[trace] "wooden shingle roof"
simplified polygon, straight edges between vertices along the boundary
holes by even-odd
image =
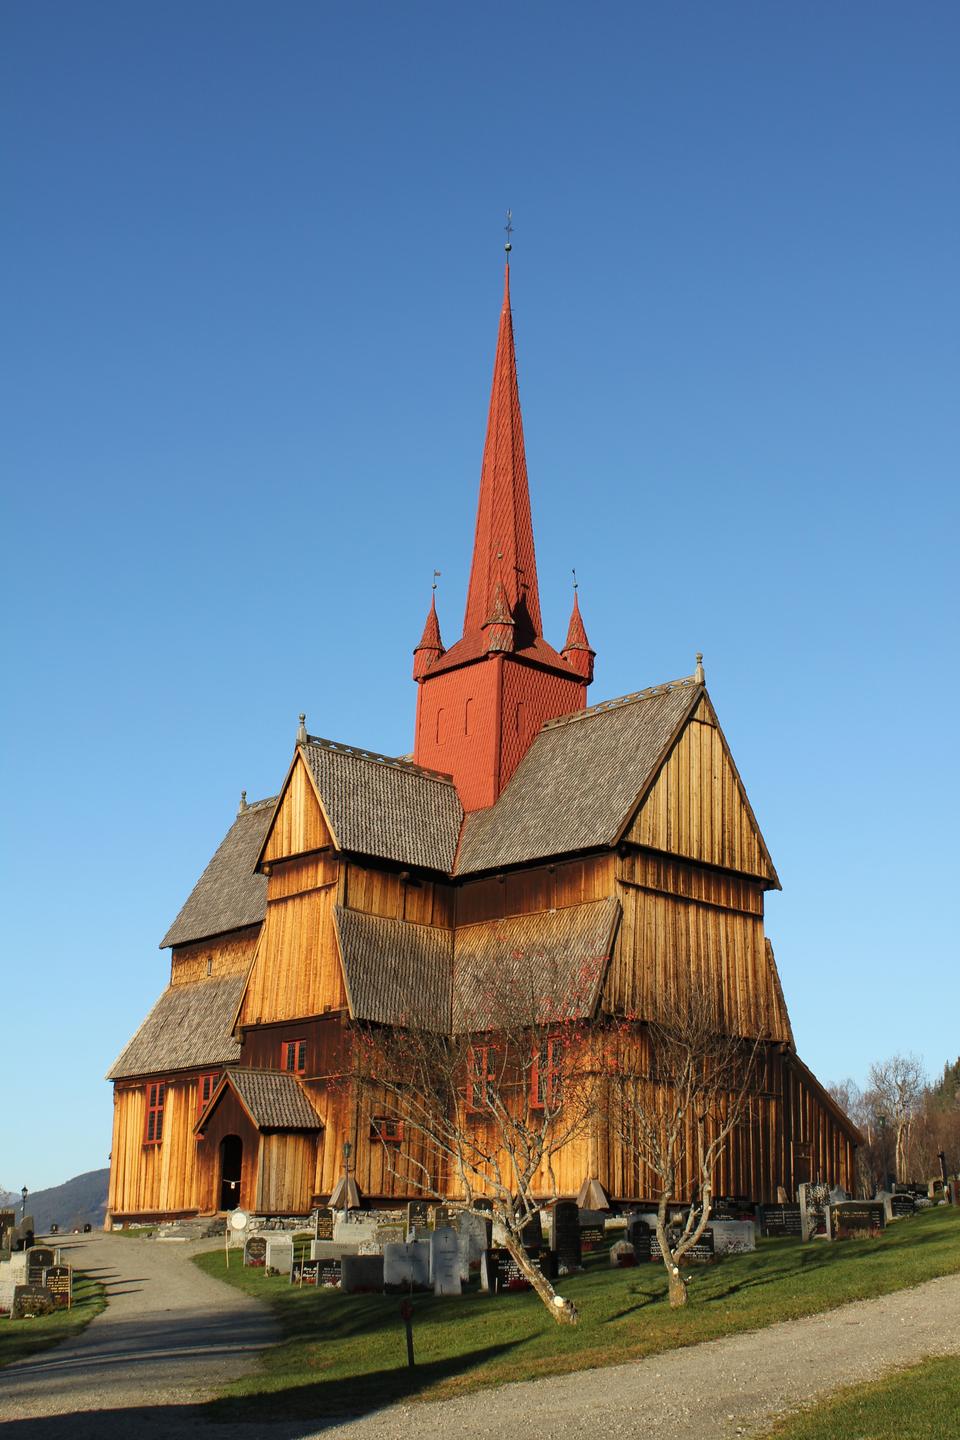
[[[308,764],[338,849],[446,873],[452,869],[463,813],[457,792],[450,777],[418,767],[407,762],[312,737],[299,747]]]
[[[251,804],[239,814],[161,942],[161,948],[196,941],[262,922],[265,914],[267,883],[265,877],[254,872],[254,867],[268,829],[276,802],[276,796]]]
[[[557,910],[486,921],[451,929],[408,923],[335,906],[334,912],[352,1018],[381,1024],[427,1028],[442,1032],[485,1031],[495,1028],[507,1007],[530,1018],[530,1023],[584,1017],[595,1011],[621,911],[618,900],[612,898]]]
[[[201,1132],[226,1089],[232,1089],[258,1130],[316,1131],[323,1128],[322,1121],[296,1077],[286,1072],[239,1067],[227,1071],[221,1079],[196,1127]]]
[[[690,677],[546,723],[522,759],[504,792],[493,806],[466,816],[456,866],[457,875],[497,869],[558,855],[615,844],[622,829],[679,730],[703,693],[702,686]]]
[[[240,1058],[240,1046],[232,1034],[233,1021],[245,981],[242,973],[167,987],[108,1073],[107,1078],[113,1080],[232,1063]]]

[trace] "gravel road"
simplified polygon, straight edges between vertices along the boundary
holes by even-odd
[[[325,1425],[322,1419],[252,1425],[210,1425],[194,1407],[226,1380],[242,1373],[276,1336],[268,1312],[260,1304],[208,1278],[185,1262],[201,1245],[168,1245],[103,1236],[77,1238],[69,1260],[108,1281],[112,1304],[77,1340],[0,1372],[0,1416],[6,1423],[3,1440],[228,1440],[411,1440],[503,1440],[588,1440],[647,1440],[690,1440],[751,1434],[767,1426],[778,1413],[813,1401],[838,1387],[864,1380],[931,1355],[960,1354],[960,1276],[940,1278],[919,1287],[804,1319],[615,1367],[506,1386],[452,1401],[391,1407],[344,1424]],[[359,1382],[358,1409],[364,1404]]]

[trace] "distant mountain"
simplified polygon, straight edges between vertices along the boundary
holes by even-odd
[[[102,1228],[106,1210],[109,1169],[102,1169],[76,1176],[59,1186],[27,1194],[27,1213],[34,1215],[35,1233],[40,1234],[47,1233],[51,1224],[56,1222],[61,1232],[66,1232],[90,1223],[94,1229]],[[20,1198],[18,1194],[15,1198],[19,1206]]]

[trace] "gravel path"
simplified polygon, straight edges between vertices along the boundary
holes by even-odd
[[[106,1284],[109,1306],[77,1338],[0,1371],[0,1419],[13,1435],[22,1419],[24,1434],[80,1437],[104,1435],[104,1411],[128,1412],[204,1399],[252,1366],[258,1353],[277,1339],[278,1330],[267,1306],[207,1276],[188,1261],[193,1254],[222,1242],[160,1242],[98,1233],[59,1238],[64,1260]],[[108,1434],[153,1438],[142,1418],[121,1429],[118,1415],[109,1417]],[[60,1416],[70,1423],[41,1423],[37,1417]],[[166,1428],[158,1428],[157,1436],[172,1433]]]
[[[206,1245],[171,1245],[99,1235],[65,1240],[71,1262],[98,1275],[108,1286],[112,1303],[76,1340],[0,1372],[0,1415],[6,1440],[257,1440],[411,1440],[503,1440],[580,1440],[620,1440],[641,1436],[659,1440],[693,1440],[749,1434],[767,1426],[778,1413],[928,1355],[960,1354],[960,1275],[938,1279],[914,1289],[804,1319],[619,1366],[506,1386],[450,1401],[389,1407],[346,1424],[325,1425],[321,1416],[312,1421],[221,1425],[208,1423],[196,1407],[207,1396],[252,1365],[255,1353],[275,1341],[276,1332],[267,1308],[199,1272],[187,1260]],[[362,1380],[358,1385],[358,1409],[363,1405]]]

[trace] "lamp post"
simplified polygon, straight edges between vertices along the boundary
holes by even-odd
[[[23,1186],[21,1192],[22,1207],[21,1212],[21,1221],[25,1220],[26,1204],[28,1193],[28,1186]]]

